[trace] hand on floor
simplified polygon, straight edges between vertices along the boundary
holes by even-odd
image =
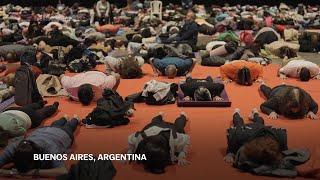
[[[276,112],[271,112],[268,117],[269,119],[273,119],[274,120],[280,117],[279,116]]]
[[[233,81],[230,79],[226,79],[222,82],[225,84],[231,83]]]
[[[261,84],[264,83],[264,80],[259,78],[260,79],[258,79],[254,82],[259,83]]]
[[[284,80],[287,79],[287,76],[283,74],[280,74],[280,79]]]
[[[179,158],[178,161],[178,165],[181,166],[185,166],[190,164],[191,163],[184,158]]]
[[[224,99],[218,96],[215,96],[214,99],[216,101],[223,101]]]
[[[229,164],[233,164],[234,162],[234,154],[230,153],[229,153],[224,157],[224,161]]]
[[[312,112],[311,111],[307,114],[307,118],[314,119],[312,120],[317,120],[318,118],[318,116]]]

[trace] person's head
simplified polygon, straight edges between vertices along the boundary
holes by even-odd
[[[194,100],[197,101],[212,101],[211,93],[210,92],[207,88],[201,87],[199,87],[194,93]]]
[[[10,52],[6,55],[5,60],[7,60],[9,62],[14,62],[16,59],[15,54]]]
[[[15,168],[19,171],[17,172],[25,173],[31,170],[31,169],[35,169],[40,168],[38,162],[39,164],[39,161],[35,161],[34,158],[34,154],[40,154],[41,152],[40,148],[34,143],[32,141],[24,140],[17,146],[17,147],[13,155],[13,162],[15,166]]]
[[[308,105],[309,103],[305,97],[304,93],[298,88],[293,88],[286,92],[286,93],[282,99],[284,105],[280,107],[280,111],[282,112],[284,116],[292,119],[296,119],[303,118],[308,112]]]
[[[282,158],[282,154],[281,152],[279,143],[274,139],[270,137],[266,136],[261,136],[263,137],[258,137],[244,144],[243,151],[242,151],[247,158],[252,162],[259,164],[266,165],[274,165],[278,164],[281,160]]]
[[[299,73],[299,76],[300,80],[306,82],[310,80],[311,78],[311,74],[308,68],[305,67],[301,68],[301,69]]]
[[[94,93],[92,87],[92,85],[88,84],[84,84],[80,86],[78,90],[78,97],[80,102],[84,105],[88,105],[90,104],[94,97]]]
[[[165,70],[165,75],[170,79],[176,78],[175,77],[177,74],[177,69],[175,65],[168,65]]]
[[[246,68],[248,67],[244,67],[240,69],[239,69],[237,73],[237,83],[241,85],[249,86],[252,85],[252,80],[253,82],[251,75],[250,69]]]
[[[191,22],[195,20],[196,17],[194,12],[190,10],[189,10],[185,18],[185,19],[187,22]]]
[[[137,62],[133,59],[129,59],[122,62],[120,72],[121,78],[125,79],[129,79],[140,78],[143,76],[143,73],[141,68]]]
[[[155,136],[146,137],[145,139],[140,142],[137,149],[136,154],[145,154],[146,158],[146,160],[142,161],[138,161],[138,163],[142,163],[144,166],[145,170],[155,174],[160,174],[165,172],[165,167],[171,163],[170,153],[170,149],[168,141],[163,136],[159,135],[155,135]]]

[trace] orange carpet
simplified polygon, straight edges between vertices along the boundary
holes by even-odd
[[[221,180],[228,179],[277,179],[271,178],[254,176],[247,173],[242,173],[225,163],[223,159],[226,148],[226,130],[230,125],[233,112],[236,107],[241,108],[241,113],[246,120],[252,108],[259,107],[264,100],[260,95],[258,91],[259,83],[249,87],[240,86],[232,83],[225,86],[232,104],[231,108],[178,108],[176,104],[163,106],[150,106],[143,104],[136,104],[136,111],[130,123],[126,126],[122,126],[109,129],[87,129],[80,127],[77,131],[75,137],[75,143],[72,149],[72,153],[118,153],[125,152],[127,145],[127,136],[132,133],[142,129],[151,119],[155,115],[160,111],[165,112],[166,121],[174,121],[181,111],[185,111],[189,115],[190,119],[186,129],[191,138],[191,143],[190,152],[187,159],[191,161],[191,164],[185,167],[173,166],[168,167],[165,174],[159,175],[155,175],[145,172],[141,166],[132,164],[126,165],[119,162],[114,162],[117,172],[115,179],[188,179],[199,179],[203,180],[216,179]],[[307,169],[320,167],[320,143],[319,139],[320,125],[320,120],[312,120],[308,119],[298,120],[287,120],[283,118],[276,120],[268,120],[264,114],[266,125],[272,125],[286,128],[288,133],[288,142],[290,148],[304,147],[309,149],[312,153],[312,157],[310,161],[299,168]],[[82,119],[93,109],[94,104],[88,107],[83,106],[78,103],[70,101],[65,97],[59,98],[47,98],[50,104],[54,101],[60,101],[59,112],[53,117],[43,123],[48,124],[66,114],[70,116],[77,113]],[[124,97],[130,94],[140,91],[146,81],[153,79],[151,67],[148,65],[144,65],[143,69],[146,74],[142,79],[136,80],[121,80],[118,92]],[[287,84],[299,86],[309,92],[316,101],[320,102],[320,80],[312,80],[306,83],[300,82],[294,79],[284,80]],[[275,64],[264,68],[264,75],[266,83],[272,87],[278,85],[283,82],[276,75],[279,67]],[[219,76],[219,69],[211,67],[204,67],[196,65],[192,77],[205,77],[208,75],[215,77]],[[160,80],[169,81],[162,77],[155,78]],[[179,82],[180,78],[176,78],[171,82]],[[99,66],[99,70],[103,70],[103,66]],[[71,161],[66,163],[70,165]]]

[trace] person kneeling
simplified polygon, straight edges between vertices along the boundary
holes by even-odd
[[[263,72],[263,66],[259,64],[242,60],[237,60],[226,64],[220,67],[220,71],[221,77],[225,83],[228,83],[232,81],[236,81],[238,84],[247,86],[251,86],[254,80],[255,81],[260,83],[264,81],[262,80]]]
[[[215,100],[216,101],[221,101],[223,100],[220,96],[222,92],[224,89],[224,85],[221,83],[215,83],[212,78],[212,77],[209,76],[205,79],[193,79],[192,77],[188,77],[186,78],[186,82],[180,85],[181,90],[184,94],[184,100],[205,101],[211,101]]]
[[[302,89],[298,87],[287,85],[281,85],[277,86],[272,89],[264,84],[260,85],[260,90],[267,99],[264,103],[261,104],[260,108],[262,112],[268,115],[270,119],[277,119],[279,116],[279,114],[291,119],[298,119],[302,118],[307,117],[311,119],[318,119],[316,114],[318,110],[318,105],[308,93]]]
[[[141,161],[137,163],[143,163],[145,170],[146,170],[152,173],[159,174],[164,173],[166,166],[176,162],[180,165],[187,165],[189,162],[185,159],[186,155],[189,145],[190,140],[189,136],[185,134],[184,128],[188,119],[186,115],[183,111],[177,119],[176,119],[174,123],[165,122],[163,118],[163,113],[159,113],[159,115],[153,118],[151,122],[147,125],[141,131],[131,134],[128,138],[129,144],[129,148],[128,153],[141,154],[145,154],[147,160]]]
[[[78,74],[72,77],[61,75],[61,83],[64,89],[66,89],[70,96],[72,100],[80,101],[83,105],[89,105],[93,100],[95,101],[102,97],[102,93],[105,88],[116,90],[120,82],[120,78],[119,74],[117,74],[107,75],[101,72],[95,71],[89,71],[87,72]]]
[[[191,73],[196,63],[196,60],[188,59],[184,59],[176,57],[166,57],[162,59],[151,59],[150,61],[150,65],[152,66],[155,76],[166,76],[170,79],[172,79],[177,76],[185,76]]]
[[[310,154],[307,150],[299,149],[294,149],[288,150],[287,143],[287,136],[286,129],[276,128],[269,126],[265,126],[264,121],[259,115],[257,109],[253,109],[250,118],[253,122],[252,123],[244,124],[244,120],[240,117],[240,110],[236,108],[233,118],[233,126],[227,130],[227,137],[228,141],[227,154],[224,159],[228,163],[232,163],[234,167],[246,172],[249,172],[257,175],[266,176],[289,177],[296,177],[298,173],[295,166],[302,164],[309,160]]]

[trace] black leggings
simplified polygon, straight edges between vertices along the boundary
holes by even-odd
[[[234,127],[241,127],[245,126],[243,118],[241,117],[239,113],[235,113],[233,116],[233,123]],[[263,118],[260,117],[259,114],[255,113],[253,119],[253,123],[257,123],[262,124],[264,125],[264,121]]]
[[[32,123],[31,128],[33,128],[37,127],[41,124],[43,120],[53,115],[57,110],[57,108],[52,105],[46,106],[44,106],[39,103],[31,103],[33,104],[29,104],[22,107],[13,107],[6,109],[6,111],[11,110],[16,110],[21,111],[27,114],[30,118]]]
[[[154,117],[151,122],[148,126],[149,127],[153,125],[160,124],[166,124],[170,126],[172,126],[176,129],[177,133],[183,133],[184,135],[185,131],[184,129],[187,121],[185,116],[183,115],[181,115],[177,118],[176,119],[174,123],[165,122],[163,119],[164,118],[160,115],[159,115],[155,117]]]
[[[58,127],[62,129],[67,132],[67,133],[71,138],[72,140],[73,138],[73,134],[77,127],[78,123],[79,123],[77,119],[74,118],[69,121],[67,121],[67,119],[63,117],[63,118],[60,119],[55,121],[51,124],[51,126],[56,127]]]
[[[272,91],[273,90],[269,87],[265,85],[261,85],[260,88],[260,90],[267,99],[269,99],[270,95]]]

